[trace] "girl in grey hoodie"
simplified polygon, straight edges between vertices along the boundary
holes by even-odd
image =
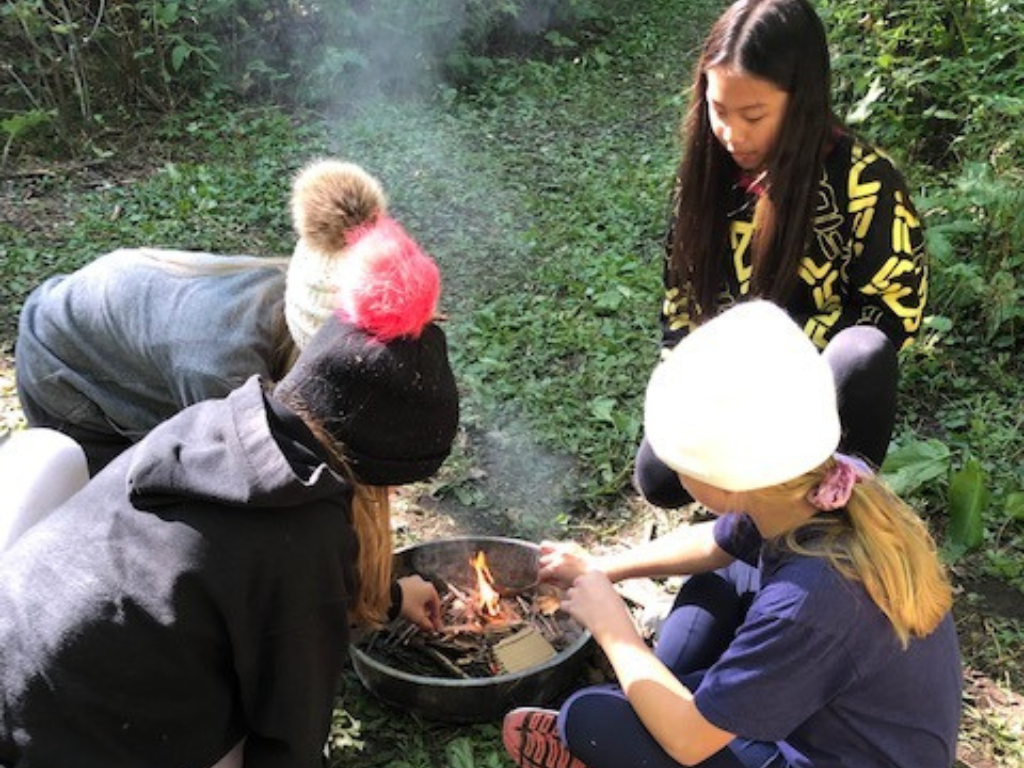
[[[379,624],[400,613],[418,625],[437,628],[439,601],[433,586],[417,577],[392,583],[388,487],[427,478],[445,460],[458,425],[458,398],[442,330],[432,322],[440,283],[436,267],[393,223],[384,221],[365,236],[380,238],[359,279],[360,291],[348,292],[281,382],[270,389],[255,375],[225,397],[196,403],[154,428],[69,501],[31,528],[0,556],[0,764],[8,768],[207,768],[223,760],[250,768],[321,766],[339,672],[346,656],[350,624]],[[397,284],[400,306],[370,309],[374,297]],[[397,272],[370,264],[381,252]]]

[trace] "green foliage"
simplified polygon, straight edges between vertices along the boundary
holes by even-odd
[[[216,40],[202,25],[224,6],[224,0],[212,3],[201,0],[143,0],[135,3],[73,2],[66,0],[11,0],[0,7],[0,44],[12,54],[9,64],[0,69],[0,94],[10,115],[41,113],[51,116],[49,125],[64,146],[73,145],[80,135],[99,132],[110,118],[128,113],[137,114],[150,108],[164,111],[180,104],[216,72]]]
[[[574,457],[583,469],[574,506],[589,509],[617,495],[627,486],[641,425],[643,387],[658,354],[657,325],[661,247],[671,177],[676,159],[673,137],[678,105],[672,89],[661,99],[648,98],[652,82],[681,82],[684,76],[672,47],[653,44],[660,31],[642,23],[642,18],[597,48],[603,55],[501,68],[474,94],[472,104],[496,134],[492,147],[520,187],[521,218],[530,222],[522,237],[530,250],[520,257],[521,271],[514,289],[498,295],[475,311],[459,340],[458,355],[464,380],[488,401],[515,405],[514,417],[525,420],[544,445]],[[630,51],[650,52],[640,70],[630,68]],[[674,10],[665,5],[665,15],[692,15],[695,9]]]
[[[984,152],[985,157],[1019,166],[1024,157],[1024,139],[1020,130],[1005,130],[1006,126],[1019,126],[1024,104],[1024,70],[1021,59],[1024,30],[1024,0],[862,0],[858,2],[827,0],[818,3],[832,43],[837,103],[842,113],[886,147],[891,147],[912,160],[944,169]]]
[[[964,164],[950,182],[919,202],[921,210],[928,220],[927,243],[933,262],[933,312],[952,318],[957,327],[972,326],[980,321],[984,341],[1005,349],[1013,349],[1024,327],[1024,253],[1020,245],[1024,240],[1024,219],[1019,215],[1024,203],[1024,194],[1019,171],[997,175],[988,163],[973,161]]]
[[[226,111],[222,109],[181,116],[177,122],[164,124],[164,131],[186,137],[185,147],[153,142],[173,158],[161,163],[155,157],[147,158],[156,167],[133,183],[83,191],[74,177],[51,179],[47,195],[70,200],[67,211],[40,230],[30,199],[10,210],[21,218],[9,224],[0,218],[0,328],[12,339],[17,311],[28,292],[49,275],[74,270],[104,252],[118,247],[147,246],[205,250],[221,253],[241,252],[282,256],[291,253],[293,238],[288,211],[288,180],[308,159],[323,152],[322,138],[313,129],[296,127],[286,115],[262,111]]]
[[[414,714],[391,707],[366,694],[355,675],[349,669],[344,676],[344,686],[335,711],[328,743],[328,765],[347,768],[504,768],[512,764],[502,748],[499,724],[457,725],[424,721]]]
[[[461,85],[485,71],[491,56],[531,50],[538,41],[555,51],[576,47],[566,34],[592,26],[605,15],[598,0],[505,0],[499,3],[464,0],[335,0],[315,4],[298,0],[143,0],[131,3],[108,3],[101,0],[10,0],[0,7],[0,46],[11,52],[10,63],[0,68],[0,93],[8,117],[48,115],[46,125],[64,148],[87,144],[111,125],[143,121],[149,114],[174,112],[212,95],[231,95],[342,110],[372,94],[409,94],[436,87],[445,74]],[[7,129],[7,151],[26,131]]]
[[[905,433],[882,467],[897,493],[915,495],[941,521],[961,514],[965,497],[958,496],[966,488],[993,499],[982,521],[993,546],[1019,547],[1014,535],[1007,538],[993,536],[1013,521],[1011,515],[1002,513],[1003,501],[1024,487],[1024,471],[1020,436],[1024,415],[1019,406],[1019,364],[1010,353],[994,353],[979,335],[950,324],[940,324],[944,331],[928,330],[922,343],[910,351],[904,364],[902,419]],[[959,476],[972,462],[977,462],[982,471]],[[951,554],[962,554],[966,548],[953,545]],[[948,533],[956,537],[970,525]],[[958,486],[950,478],[960,476]]]
[[[942,515],[950,514],[948,534],[953,554],[962,553],[986,536],[991,567],[1022,547],[1019,528],[1000,500],[1012,498],[1024,488],[1018,391],[1022,373],[1019,351],[1024,311],[1024,254],[1021,250],[1021,175],[1024,164],[1024,126],[1022,122],[1024,7],[1022,0],[863,0],[854,3],[825,0],[818,5],[831,37],[837,108],[855,127],[905,163],[906,175],[920,187],[915,201],[925,221],[931,268],[929,312],[920,342],[904,356],[899,446],[885,463],[886,476]],[[993,500],[982,516],[985,497]]]
[[[946,444],[937,440],[913,441],[912,443],[894,448],[888,453],[882,468],[882,475],[889,486],[898,496],[907,496],[925,485],[945,476],[949,472],[950,458],[950,450]]]
[[[35,109],[18,113],[0,121],[0,130],[7,137],[4,142],[3,149],[0,153],[0,172],[5,168],[10,150],[14,142],[22,136],[43,125],[48,124],[53,117],[52,113],[45,112]]]
[[[980,547],[984,538],[984,523],[983,516],[988,504],[989,496],[983,469],[978,461],[971,459],[950,478],[950,521],[948,531],[949,540],[953,546],[963,551],[968,551]]]
[[[510,58],[531,60],[578,54],[607,31],[614,17],[607,0],[508,0],[496,3],[489,0],[465,0],[465,25],[460,37],[441,59],[446,80],[460,87],[473,87],[494,72],[496,61]]]

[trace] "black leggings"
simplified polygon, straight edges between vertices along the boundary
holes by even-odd
[[[691,577],[680,590],[672,610],[659,632],[656,655],[692,692],[698,687],[705,671],[715,662],[728,646],[745,617],[754,593],[759,585],[759,571],[737,561],[725,570]],[[648,768],[678,768],[679,764],[662,749],[643,725],[621,689],[616,686],[604,685],[584,689],[573,694],[560,709],[558,721],[560,736],[574,754],[589,768],[628,768],[633,765]],[[776,744],[735,738],[726,747],[699,764],[699,768],[788,768]]]
[[[839,451],[861,457],[877,468],[885,458],[895,421],[898,375],[897,351],[884,333],[871,326],[856,326],[843,330],[835,336],[822,353],[831,368],[836,382],[838,407],[842,431]],[[693,501],[681,484],[675,472],[658,459],[645,438],[641,443],[637,453],[634,480],[637,489],[649,503],[664,508],[677,508]]]

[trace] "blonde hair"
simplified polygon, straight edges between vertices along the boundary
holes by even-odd
[[[269,365],[269,373],[273,384],[279,381],[291,370],[298,358],[300,351],[290,330],[286,320],[283,300],[276,303],[273,309],[273,316],[271,332],[271,353]]]
[[[876,605],[885,613],[905,649],[912,637],[925,637],[935,629],[952,607],[952,589],[947,572],[939,558],[934,540],[918,514],[888,488],[880,478],[873,475],[856,483],[845,511],[834,515],[818,515],[781,535],[776,542],[798,554],[826,559],[845,577],[860,582]],[[802,498],[820,483],[836,461],[831,457],[818,468],[792,481],[755,492],[759,496]]]
[[[357,625],[380,626],[386,623],[391,600],[393,547],[390,518],[390,493],[388,487],[355,484],[353,500],[353,522],[359,543],[357,566],[359,589],[352,610],[352,619]]]

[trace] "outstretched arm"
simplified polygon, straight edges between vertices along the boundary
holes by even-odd
[[[713,533],[714,520],[682,526],[664,536],[634,548],[602,556],[591,555],[578,545],[571,543],[541,542],[540,580],[567,588],[583,573],[598,571],[605,573],[613,583],[630,578],[682,575],[712,571],[727,566],[734,559],[717,545]]]

